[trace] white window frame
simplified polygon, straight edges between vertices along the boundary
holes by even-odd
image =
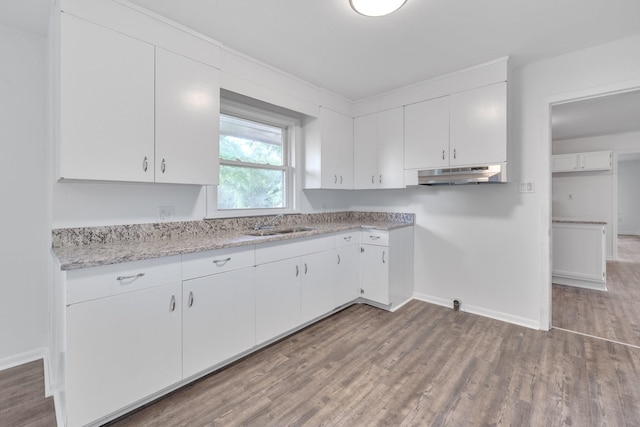
[[[218,209],[217,202],[217,186],[206,186],[206,192],[207,218],[234,217],[283,214],[297,213],[297,191],[299,180],[296,164],[296,141],[300,131],[300,121],[294,117],[290,117],[261,108],[230,100],[221,99],[220,113],[258,122],[265,124],[285,128],[285,137],[283,143],[283,159],[285,175],[285,208],[257,208],[235,209]],[[226,162],[220,158],[220,165],[227,164],[242,165],[235,162]]]

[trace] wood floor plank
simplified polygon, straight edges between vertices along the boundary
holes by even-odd
[[[53,398],[45,398],[44,383],[44,372],[42,359],[5,370],[0,373],[0,426],[23,427],[42,427],[55,426],[56,422]]]
[[[637,426],[640,419],[640,350],[559,330],[537,331],[417,301],[413,301],[394,314],[363,305],[353,306],[288,338],[170,395],[149,406],[113,422],[110,426],[304,426],[424,425],[433,426],[562,426]]]

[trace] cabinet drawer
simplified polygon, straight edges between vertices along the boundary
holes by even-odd
[[[361,232],[362,244],[369,244],[381,246],[389,246],[389,234],[387,231],[373,230],[365,230]]]
[[[206,276],[247,267],[252,267],[255,263],[255,250],[253,245],[240,248],[234,248],[186,254],[182,256],[182,276],[183,280]]]
[[[311,237],[272,243],[256,246],[255,259],[257,265],[263,264],[285,259],[296,257],[307,254],[334,249],[334,235],[328,235],[321,237]]]
[[[73,270],[67,273],[67,305],[153,287],[181,281],[181,271],[180,256],[173,256],[160,258]]]
[[[338,248],[354,244],[359,244],[360,242],[361,232],[358,230],[352,230],[354,231],[339,233],[334,236],[334,244],[335,248]]]

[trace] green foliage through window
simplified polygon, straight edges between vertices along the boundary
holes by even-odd
[[[286,157],[286,128],[273,126],[233,116],[222,114],[220,124],[220,182],[218,188],[218,210],[286,208],[286,176],[287,172]]]

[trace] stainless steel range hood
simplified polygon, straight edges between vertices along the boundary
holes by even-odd
[[[420,170],[417,171],[417,185],[449,185],[472,184],[495,183],[507,183],[506,170],[506,164],[502,163],[498,164],[466,167]]]

